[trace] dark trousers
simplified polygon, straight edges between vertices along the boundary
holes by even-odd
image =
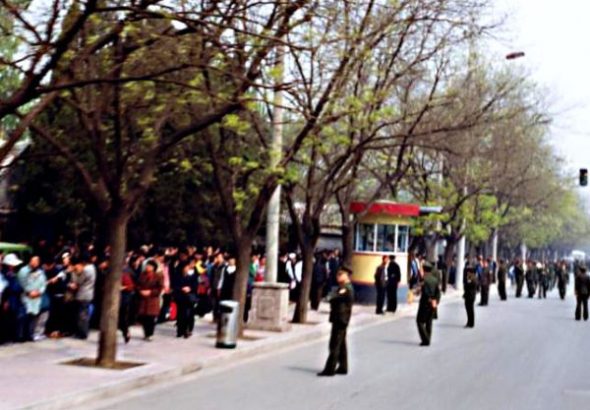
[[[45,328],[45,332],[48,336],[52,333],[57,332],[63,333],[65,330],[65,325],[64,320],[67,314],[66,312],[64,298],[63,296],[55,296],[51,298],[49,316]]]
[[[465,298],[465,305],[467,316],[467,327],[473,328],[475,324],[475,311],[474,307],[475,301],[475,297],[471,298]]]
[[[338,365],[338,371],[344,372],[348,372],[347,347],[346,338],[347,328],[346,326],[336,325],[332,325],[331,335],[329,345],[329,355],[323,372],[329,374],[335,374]]]
[[[524,285],[524,280],[522,276],[517,276],[516,279],[517,288],[516,291],[516,298],[520,298],[522,295],[522,293]]]
[[[490,286],[488,285],[482,285],[481,288],[480,302],[480,306],[487,306],[489,301],[489,290]]]
[[[314,282],[315,283],[312,283],[310,299],[311,305],[312,310],[318,311],[319,307],[323,294],[323,290],[324,286],[322,283],[318,283]]]
[[[75,334],[77,338],[83,339],[87,339],[89,333],[90,323],[90,302],[80,301],[76,302],[77,309],[77,313],[76,330]]]
[[[534,281],[529,279],[529,280],[526,281],[527,283],[528,296],[529,298],[533,298],[535,293],[535,286]]]
[[[384,310],[385,298],[385,287],[381,286],[376,286],[376,294],[377,292],[376,301],[376,313],[378,314],[382,314]]]
[[[144,336],[147,338],[153,336],[155,329],[157,316],[150,316],[144,315],[146,316],[141,316],[140,321],[142,325],[144,333]]]
[[[429,345],[431,341],[432,331],[433,309],[428,307],[419,307],[417,318],[417,324],[418,330],[422,345]]]
[[[498,291],[500,299],[503,301],[507,300],[506,287],[506,283],[505,279],[499,279],[498,284]]]
[[[398,305],[397,296],[398,286],[398,282],[394,282],[396,283],[388,283],[387,288],[387,311],[395,313],[397,309],[397,303]]]
[[[122,333],[124,337],[129,334],[130,318],[130,312],[131,302],[134,295],[127,293],[123,292],[121,295],[119,314],[118,328]]]
[[[584,320],[588,320],[589,315],[588,312],[588,296],[577,296],[577,304],[575,314],[575,319],[580,321],[583,316]]]
[[[559,293],[561,300],[564,300],[566,295],[566,288],[565,284],[559,284]]]
[[[184,296],[185,297],[179,297],[176,299],[177,305],[177,337],[186,336],[191,334],[194,328],[194,304],[192,300],[188,297]]]
[[[35,331],[37,324],[39,316],[38,314],[29,314],[31,313],[27,314],[25,318],[24,333],[24,341],[34,341]]]
[[[4,343],[17,342],[23,341],[23,337],[25,320],[25,316],[24,312],[16,312],[10,309],[0,311],[0,344]]]
[[[544,282],[546,281],[543,281],[538,284],[539,289],[538,296],[541,300],[541,298],[545,298],[547,297],[547,293],[548,285]]]

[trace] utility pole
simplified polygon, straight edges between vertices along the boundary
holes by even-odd
[[[279,44],[276,49],[275,69],[277,70],[277,76],[275,83],[273,107],[272,130],[272,139],[270,157],[270,169],[275,171],[282,158],[283,138],[283,95],[281,89],[284,77],[284,45]],[[266,230],[266,256],[267,260],[265,276],[266,283],[276,283],[278,271],[281,202],[281,187],[279,184],[273,193],[268,206]]]

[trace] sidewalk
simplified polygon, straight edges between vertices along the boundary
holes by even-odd
[[[119,360],[145,363],[145,365],[121,371],[65,365],[61,364],[72,359],[96,357],[98,332],[93,332],[87,341],[73,339],[45,340],[34,343],[0,346],[0,366],[3,375],[0,384],[0,409],[52,409],[73,408],[89,402],[106,398],[151,384],[165,381],[212,367],[291,347],[328,336],[330,331],[328,320],[329,306],[323,303],[319,312],[309,312],[308,324],[292,326],[292,331],[279,333],[246,330],[244,340],[239,340],[236,350],[215,349],[215,326],[209,317],[197,320],[194,335],[189,339],[179,339],[175,337],[174,323],[158,325],[154,342],[143,342],[140,327],[132,327],[132,339],[128,345],[124,344],[121,337],[118,353]],[[351,323],[351,331],[375,324],[385,323],[414,314],[417,306],[415,302],[412,306],[401,304],[396,315],[378,316],[374,314],[374,306],[355,306]],[[448,292],[443,301],[451,301],[458,298],[457,292]]]

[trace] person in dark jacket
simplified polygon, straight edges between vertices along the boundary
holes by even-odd
[[[516,298],[520,298],[522,296],[522,292],[524,284],[524,275],[525,277],[524,269],[522,263],[518,258],[515,262],[514,267],[514,275],[516,283]]]
[[[569,277],[568,278],[568,274],[567,265],[565,261],[561,261],[558,265],[556,271],[557,286],[561,300],[565,300],[567,286]]]
[[[348,364],[346,335],[352,312],[352,307],[354,300],[354,293],[352,285],[350,281],[351,270],[345,267],[341,267],[337,275],[338,288],[331,293],[328,298],[331,307],[330,320],[332,324],[332,328],[329,346],[330,353],[323,371],[317,374],[320,376],[333,376],[336,374],[344,375],[348,373]]]
[[[443,294],[446,293],[447,285],[449,281],[449,278],[448,267],[444,259],[443,255],[439,255],[437,265],[437,270],[440,272],[441,276],[441,290]]]
[[[580,321],[582,317],[586,322],[589,316],[588,309],[588,301],[590,294],[590,278],[587,274],[587,270],[586,267],[580,267],[579,272],[576,277],[575,282],[575,291],[577,303],[575,313],[575,320]]]
[[[386,255],[382,257],[382,262],[377,268],[374,276],[376,292],[376,314],[380,315],[384,315],[384,310],[385,297],[387,282],[387,268],[389,261],[389,257]]]
[[[137,284],[137,288],[140,299],[139,298],[138,314],[143,327],[145,340],[150,341],[152,340],[156,324],[156,320],[160,312],[160,296],[163,290],[163,278],[157,272],[158,267],[156,261],[148,261],[143,272],[140,276]]]
[[[395,255],[391,255],[389,264],[387,270],[387,311],[390,312],[395,313],[397,309],[397,295],[399,283],[401,280],[401,270],[395,259]]]
[[[502,301],[506,301],[507,299],[506,289],[507,269],[506,262],[502,259],[501,258],[498,270],[498,292],[499,296]]]
[[[221,293],[222,279],[225,274],[227,267],[224,256],[222,252],[215,253],[213,264],[211,268],[210,287],[210,297],[213,310],[213,320],[216,322],[220,315],[220,299]]]
[[[311,299],[311,308],[316,311],[318,310],[322,298],[328,275],[327,262],[326,253],[321,253],[316,256],[316,260],[313,269],[313,275],[312,279],[310,299]]]
[[[489,302],[489,295],[490,285],[492,281],[492,275],[491,271],[490,266],[487,260],[482,259],[480,263],[481,263],[481,270],[479,280],[479,284],[481,292],[480,302],[479,306],[487,306]]]
[[[47,278],[47,287],[46,292],[49,296],[50,302],[49,316],[45,326],[45,335],[51,338],[57,338],[63,335],[67,329],[66,323],[67,313],[65,302],[65,296],[68,288],[68,284],[70,275],[67,271],[67,266],[59,266],[54,263],[45,263],[44,268]]]
[[[187,338],[191,337],[194,327],[195,306],[197,301],[196,293],[198,285],[198,277],[194,270],[194,262],[190,263],[184,262],[181,268],[181,275],[176,284],[176,288],[173,289],[174,293],[174,299],[177,304],[177,337],[182,337]]]
[[[467,268],[466,273],[464,277],[464,293],[463,297],[464,299],[467,316],[467,321],[466,328],[473,328],[475,324],[475,312],[474,307],[476,299],[478,286],[475,271],[473,268]]]
[[[433,273],[433,265],[427,262],[423,264],[424,274],[424,279],[421,285],[421,296],[418,309],[417,318],[417,325],[421,341],[421,346],[429,346],[431,342],[433,316],[440,300],[441,294],[439,286],[440,282],[439,278]]]
[[[535,293],[536,289],[535,283],[537,275],[537,270],[536,265],[533,261],[529,261],[526,272],[525,277],[527,287],[528,295],[529,298],[533,298]]]

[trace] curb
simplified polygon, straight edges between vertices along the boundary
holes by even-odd
[[[297,347],[311,341],[318,341],[329,336],[331,331],[329,323],[322,323],[314,327],[314,329],[296,336],[290,336],[288,332],[276,338],[270,342],[262,343],[236,350],[225,356],[191,363],[178,367],[164,370],[118,382],[102,385],[82,391],[76,392],[52,399],[18,408],[24,410],[59,410],[69,408],[73,408],[107,399],[113,396],[125,394],[149,385],[154,385],[191,375],[201,370],[219,367],[240,360],[255,358],[270,353],[275,353]],[[390,323],[415,314],[417,303],[411,305],[403,304],[396,314],[391,316],[377,316],[370,314],[361,314],[350,328],[350,334],[374,326]],[[459,298],[459,292],[453,292],[444,298],[446,304]]]

